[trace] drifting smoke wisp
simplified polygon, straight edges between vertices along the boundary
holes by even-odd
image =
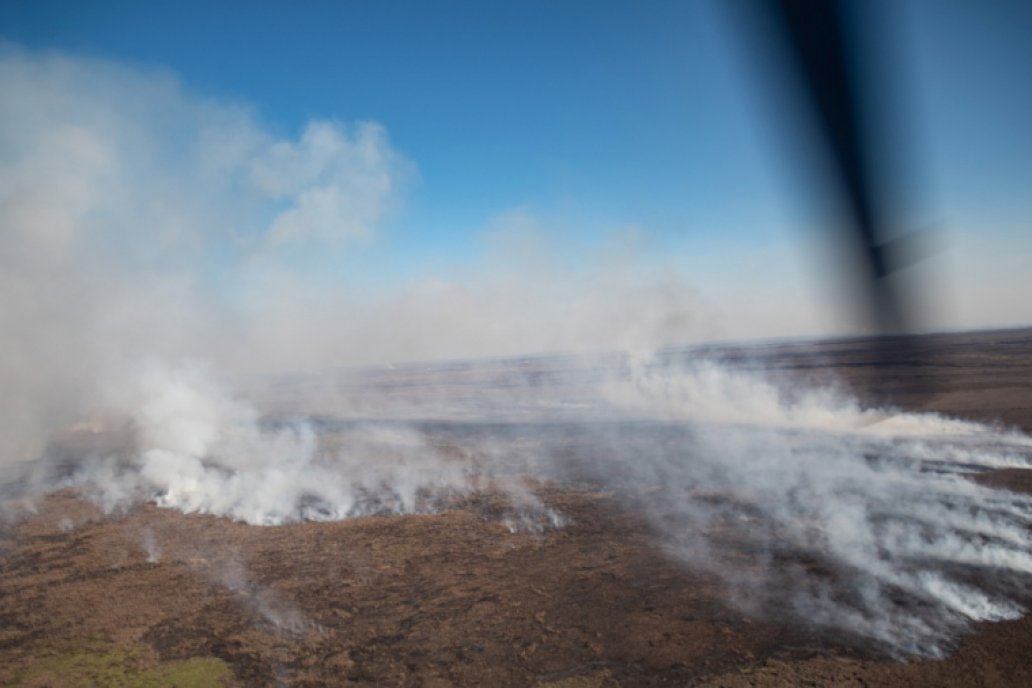
[[[969,623],[1019,617],[1032,580],[1032,498],[980,486],[970,477],[990,468],[1032,467],[1032,437],[931,414],[878,412],[825,390],[781,389],[755,372],[736,371],[718,363],[604,365],[568,359],[566,376],[543,383],[541,369],[524,362],[519,373],[486,365],[447,407],[453,419],[431,418],[445,396],[402,405],[406,420],[264,419],[251,407],[212,386],[197,368],[152,372],[139,392],[125,449],[78,456],[71,471],[36,474],[44,487],[74,486],[110,508],[146,499],[187,512],[199,511],[265,525],[308,519],[333,520],[374,513],[432,512],[489,486],[504,493],[512,505],[507,521],[514,527],[561,527],[564,519],[537,497],[528,476],[560,483],[570,479],[599,481],[651,519],[660,542],[688,566],[712,570],[726,579],[735,602],[749,609],[785,609],[805,621],[870,638],[901,654],[940,655]],[[521,421],[499,423],[508,406]],[[459,374],[442,366],[438,382]],[[424,370],[419,388],[435,386]]]
[[[876,412],[824,391],[796,391],[787,403],[777,387],[754,375],[705,364],[678,371],[649,372],[626,390],[638,412],[656,409],[665,417],[674,415],[692,425],[676,444],[650,447],[644,459],[624,469],[638,482],[659,486],[642,506],[655,517],[672,553],[694,566],[710,566],[726,578],[741,605],[774,601],[806,620],[878,640],[900,652],[935,656],[947,649],[953,636],[969,622],[1019,617],[1032,573],[1032,498],[982,487],[971,480],[972,475],[991,468],[1032,466],[1032,440],[1024,435],[930,414]]]
[[[938,416],[867,409],[834,392],[786,387],[727,365],[702,361],[659,365],[641,353],[691,338],[690,293],[682,280],[611,267],[551,283],[546,270],[529,282],[502,273],[471,286],[433,280],[369,302],[337,295],[344,285],[326,279],[321,260],[380,232],[412,168],[373,123],[310,122],[295,140],[271,134],[247,109],[192,96],[170,76],[5,48],[0,60],[0,326],[3,354],[0,358],[0,482],[7,493],[31,494],[71,486],[112,510],[142,501],[259,524],[439,510],[484,489],[505,494],[512,528],[562,527],[563,520],[534,489],[537,480],[589,479],[604,483],[629,505],[648,515],[665,547],[687,565],[717,570],[741,605],[766,608],[774,599],[804,620],[878,641],[901,653],[940,655],[970,622],[1020,615],[1032,575],[1032,499],[980,486],[968,475],[992,467],[1029,467],[1032,441],[1023,435]],[[592,348],[631,348],[632,358],[547,359],[391,369],[341,376],[271,378],[268,374],[413,359]],[[220,584],[246,593],[262,617],[290,629],[304,625],[287,604],[254,590],[243,572],[232,568]],[[143,547],[156,562],[161,545],[145,534]]]
[[[54,430],[127,410],[116,397],[156,364],[173,370],[188,360],[204,361],[232,384],[247,376],[393,362],[598,348],[601,341],[641,349],[688,340],[695,323],[689,316],[693,293],[679,275],[657,273],[654,265],[610,261],[569,274],[551,265],[502,266],[392,284],[379,290],[341,270],[378,234],[386,234],[415,166],[394,149],[383,127],[371,122],[310,121],[294,139],[272,131],[248,108],[195,95],[168,73],[129,68],[100,60],[33,53],[0,44],[0,329],[3,333],[0,373],[6,392],[0,400],[0,467],[38,457]],[[535,222],[515,211],[487,228],[498,235],[522,233]]]

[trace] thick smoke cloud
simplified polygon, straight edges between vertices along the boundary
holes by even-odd
[[[566,518],[538,494],[540,482],[594,481],[608,488],[623,505],[649,517],[658,542],[687,566],[717,573],[727,584],[731,601],[752,612],[790,614],[805,622],[871,640],[896,653],[940,656],[972,622],[1004,620],[1022,615],[1032,579],[1032,498],[980,486],[971,477],[992,468],[1032,468],[1032,438],[1015,432],[933,415],[870,410],[835,392],[781,387],[755,371],[737,371],[710,360],[660,364],[619,357],[564,358],[380,370],[380,378],[337,376],[369,400],[364,416],[260,417],[254,407],[211,383],[211,374],[199,368],[153,369],[140,377],[124,407],[133,409],[120,447],[110,429],[94,447],[71,446],[43,458],[23,480],[29,489],[75,488],[112,510],[145,500],[187,512],[211,513],[265,526],[299,520],[334,520],[370,514],[434,512],[485,491],[503,495],[508,506],[503,518],[513,530],[562,528]]]
[[[229,382],[247,375],[402,361],[601,348],[608,342],[639,347],[684,340],[696,323],[686,316],[693,293],[681,276],[655,273],[632,261],[602,261],[571,272],[562,267],[496,260],[488,267],[394,283],[374,293],[328,267],[383,233],[416,169],[393,146],[376,123],[308,122],[295,139],[274,133],[244,106],[209,99],[190,92],[170,74],[59,54],[35,54],[7,46],[0,53],[0,227],[0,323],[4,332],[0,372],[7,391],[0,406],[0,466],[36,457],[54,429],[124,410],[105,406],[142,373],[157,363],[175,369],[188,360],[204,361]],[[486,228],[495,236],[506,235],[505,222]]]
[[[398,284],[373,297],[319,271],[320,258],[344,255],[383,232],[415,170],[375,123],[310,122],[296,138],[274,134],[247,108],[196,96],[168,74],[6,48],[0,55],[0,368],[0,479],[6,496],[73,487],[113,510],[143,501],[260,524],[438,510],[486,490],[504,495],[512,528],[561,528],[565,519],[539,496],[538,480],[594,479],[651,519],[658,540],[687,565],[717,571],[741,605],[766,611],[774,598],[797,617],[880,642],[900,653],[941,654],[970,622],[1018,616],[1032,570],[1032,499],[978,486],[968,475],[997,466],[1029,467],[1032,440],[1020,434],[936,416],[867,408],[834,391],[805,389],[711,361],[658,363],[652,351],[706,335],[710,318],[683,276],[634,263],[621,248],[574,272],[549,262],[546,244],[523,244],[520,261],[448,277]],[[556,351],[580,351],[581,356],[325,371],[363,364]],[[509,212],[492,229],[505,254],[537,229],[533,217]],[[287,602],[259,597],[261,615],[299,628]],[[222,585],[250,590],[246,573],[234,570]],[[148,557],[159,559],[162,544],[148,535]],[[626,356],[586,355],[611,348]]]
[[[1032,439],[1022,434],[931,414],[895,413],[863,408],[847,397],[826,390],[784,389],[754,372],[738,372],[710,363],[696,363],[683,367],[646,370],[612,387],[611,397],[640,417],[681,421],[685,430],[674,435],[676,442],[626,442],[619,452],[638,449],[644,460],[622,466],[615,474],[636,484],[656,486],[638,506],[652,515],[672,554],[693,566],[713,569],[728,582],[734,600],[746,608],[778,608],[817,625],[859,634],[904,654],[940,656],[968,623],[1020,617],[1032,573],[1032,499],[979,486],[971,477],[990,468],[1032,468]]]
[[[268,263],[270,247],[301,246],[324,252],[373,233],[393,203],[408,168],[376,124],[309,123],[297,142],[275,138],[246,109],[193,97],[169,74],[131,70],[105,62],[28,54],[7,47],[0,56],[0,122],[0,313],[3,335],[2,377],[6,391],[0,412],[0,464],[31,458],[39,452],[48,432],[102,410],[101,397],[151,359],[226,358],[233,349],[245,349],[237,300],[248,301],[241,287],[219,288],[237,270],[252,263]]]

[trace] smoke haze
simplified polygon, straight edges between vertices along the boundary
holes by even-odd
[[[172,75],[57,55],[36,55],[7,47],[0,58],[0,327],[1,332],[0,476],[8,494],[31,495],[70,486],[113,511],[143,501],[260,524],[438,510],[485,489],[504,494],[512,529],[557,529],[565,520],[537,491],[538,481],[583,479],[604,483],[653,522],[657,539],[685,565],[719,571],[737,603],[763,610],[777,590],[783,605],[802,619],[874,640],[899,653],[941,655],[970,622],[1020,616],[1032,569],[1032,499],[978,486],[968,475],[994,467],[1030,467],[1032,440],[1019,433],[934,415],[865,408],[834,390],[810,390],[712,360],[659,361],[655,350],[714,334],[705,303],[681,274],[659,272],[624,256],[569,273],[534,259],[517,270],[487,269],[472,280],[432,279],[404,284],[374,296],[335,277],[327,265],[384,232],[417,171],[375,123],[310,122],[295,138],[271,131],[248,108],[191,95]],[[411,365],[305,376],[300,373],[391,361],[513,355],[539,351],[574,351],[574,356],[431,366]],[[232,569],[220,583],[247,592],[269,623],[298,629],[304,623],[285,602],[253,590],[245,571]],[[143,547],[157,561],[162,545],[147,534]],[[507,225],[527,229],[521,217],[506,216]]]
[[[34,54],[7,45],[0,54],[2,97],[0,235],[0,312],[4,332],[3,379],[8,390],[2,414],[3,464],[37,456],[49,431],[105,412],[104,404],[156,362],[173,368],[193,359],[217,369],[224,378],[375,363],[549,351],[652,346],[683,341],[699,328],[694,293],[681,276],[661,273],[633,259],[602,260],[573,274],[530,257],[450,277],[426,277],[375,290],[340,275],[336,265],[384,232],[416,167],[393,148],[383,128],[372,122],[311,121],[293,138],[270,131],[248,107],[193,95],[170,74],[57,54]],[[500,238],[531,234],[516,213],[503,214],[487,231]]]

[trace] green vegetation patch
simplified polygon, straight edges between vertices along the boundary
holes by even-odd
[[[138,645],[127,648],[104,646],[71,648],[64,651],[49,649],[38,655],[12,685],[22,688],[42,688],[48,686],[65,686],[72,688],[222,688],[230,682],[231,674],[229,667],[223,660],[212,657],[199,657],[186,660],[159,663],[153,662],[153,653],[145,646]]]

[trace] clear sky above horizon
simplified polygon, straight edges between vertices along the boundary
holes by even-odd
[[[144,2],[43,2],[5,2],[0,8],[0,38],[19,49],[107,60],[143,70],[169,70],[191,91],[216,100],[243,104],[273,131],[292,138],[311,120],[372,121],[383,126],[392,144],[412,165],[402,202],[377,239],[352,253],[348,268],[374,282],[411,279],[475,265],[497,247],[484,237],[498,224],[529,222],[559,248],[563,259],[574,261],[603,237],[632,228],[646,256],[677,264],[704,293],[790,297],[821,290],[829,258],[814,246],[815,216],[806,210],[814,187],[798,180],[782,138],[790,137],[759,83],[769,76],[737,36],[726,9],[714,2]],[[1032,120],[1032,3],[908,0],[895,6],[905,97],[909,179],[900,191],[903,223],[935,228],[947,238],[927,269],[950,284],[956,307],[930,327],[1032,324],[1032,139],[1027,128]],[[734,335],[784,336],[810,333],[771,325]],[[815,332],[836,328],[812,323]]]

